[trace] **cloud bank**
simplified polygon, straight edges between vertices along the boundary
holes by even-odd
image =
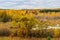
[[[36,9],[49,8],[60,8],[60,0],[0,0],[0,8],[5,9]]]

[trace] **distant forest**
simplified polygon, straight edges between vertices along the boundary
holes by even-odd
[[[40,10],[41,13],[46,12],[60,12],[60,9],[44,9]]]

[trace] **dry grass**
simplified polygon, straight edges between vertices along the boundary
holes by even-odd
[[[26,38],[14,37],[0,37],[0,40],[47,40],[47,38]],[[50,40],[60,40],[60,38],[53,38]]]

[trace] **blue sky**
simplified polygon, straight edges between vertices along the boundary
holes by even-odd
[[[3,9],[35,9],[48,8],[60,8],[60,0],[0,0],[0,8]]]

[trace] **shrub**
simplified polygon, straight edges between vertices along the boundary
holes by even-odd
[[[7,12],[3,12],[0,16],[0,21],[3,22],[7,22],[12,18],[10,16],[5,13]]]
[[[49,36],[46,38],[49,40],[51,40],[51,37]]]
[[[0,36],[9,36],[10,35],[10,31],[6,29],[2,29],[4,30],[0,30]]]

